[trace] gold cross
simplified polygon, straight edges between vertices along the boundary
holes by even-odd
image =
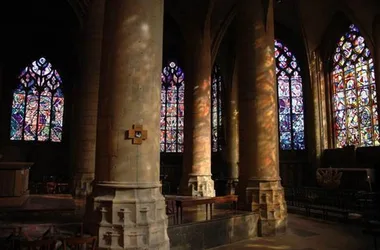
[[[127,131],[127,139],[132,139],[132,144],[142,144],[142,141],[146,139],[147,139],[147,130],[143,130],[143,126],[141,125],[133,125],[133,128]]]

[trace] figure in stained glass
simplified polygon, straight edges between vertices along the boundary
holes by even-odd
[[[301,150],[305,149],[304,117],[303,88],[299,64],[292,52],[281,42],[275,39],[275,48],[276,70],[278,93],[279,117],[279,126],[280,148],[283,150]]]
[[[356,26],[350,25],[347,33],[341,37],[337,44],[332,58],[333,62],[332,77],[332,106],[334,121],[335,147],[340,148],[350,145],[363,146],[376,146],[380,145],[379,138],[379,127],[378,120],[375,77],[373,59],[363,37]]]
[[[63,115],[64,107],[64,96],[61,89],[62,81],[59,74],[45,58],[42,57],[38,60],[33,62],[23,70],[19,77],[19,84],[13,93],[13,98],[11,119],[10,140],[38,141],[47,141],[60,142],[62,139]]]
[[[161,130],[160,147],[160,151],[170,153],[183,152],[184,144],[184,91],[185,89],[184,74],[181,68],[174,62],[170,62],[163,70],[161,76],[162,83],[161,92],[161,115],[160,126]]]

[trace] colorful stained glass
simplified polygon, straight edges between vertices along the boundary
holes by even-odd
[[[280,148],[283,150],[301,150],[305,149],[304,132],[304,115],[303,92],[302,78],[300,75],[300,71],[299,64],[291,51],[279,40],[275,40],[275,49],[276,69],[278,93],[279,121],[280,143]]]
[[[160,147],[160,151],[171,153],[183,152],[183,147],[184,139],[183,141],[184,118],[184,92],[185,88],[184,81],[184,74],[181,68],[174,62],[170,62],[163,70],[161,76],[162,85],[161,90],[161,111],[160,126],[161,130]]]
[[[218,65],[215,65],[213,69],[212,78],[212,84],[211,103],[212,111],[211,116],[212,134],[212,152],[216,152],[221,150],[221,133],[220,133],[222,125],[222,105],[221,101],[222,79]]]
[[[378,133],[378,120],[375,77],[373,60],[364,39],[360,34],[359,30],[353,23],[349,28],[348,32],[343,36],[339,40],[333,56],[332,87],[334,117],[335,147],[340,148],[350,145],[365,146],[371,146],[380,145]]]
[[[62,80],[58,73],[46,59],[42,57],[38,60],[33,62],[23,70],[19,77],[20,85],[13,91],[13,98],[11,119],[10,140],[39,141],[47,141],[60,142],[62,138],[64,99],[63,93],[61,89]]]

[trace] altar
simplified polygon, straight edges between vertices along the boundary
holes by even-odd
[[[30,162],[0,162],[0,197],[8,196],[20,196],[24,195],[28,193],[29,177],[29,171],[31,167],[34,163]]]
[[[367,191],[372,192],[372,186],[375,181],[375,170],[371,168],[318,168],[316,172],[317,182],[321,187],[326,188],[335,188],[356,190]]]

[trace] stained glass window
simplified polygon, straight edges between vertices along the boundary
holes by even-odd
[[[300,67],[298,62],[292,52],[281,42],[275,39],[275,48],[276,70],[278,93],[279,117],[279,126],[280,148],[283,150],[301,150],[305,149],[304,117],[303,90],[302,78],[300,74]]]
[[[13,93],[13,98],[11,118],[10,140],[39,141],[47,141],[60,142],[62,137],[64,102],[64,96],[61,88],[62,80],[58,73],[46,59],[42,57],[38,60],[33,62],[23,70],[19,77],[19,84]]]
[[[216,152],[221,150],[220,135],[221,128],[222,124],[222,105],[221,101],[222,85],[222,78],[220,73],[220,69],[216,64],[213,69],[212,80],[212,99],[211,97],[212,112],[211,116],[212,122],[212,152]]]
[[[352,24],[349,28],[348,32],[343,36],[339,40],[333,56],[332,83],[332,104],[334,123],[335,144],[338,149],[348,145],[365,146],[379,146],[379,130],[377,106],[375,76],[373,59],[363,37],[356,26]]]
[[[161,76],[162,83],[161,94],[161,115],[160,126],[161,130],[160,149],[161,152],[183,152],[184,146],[183,147],[184,141],[184,89],[185,91],[184,73],[180,67],[179,68],[175,62],[170,62],[163,70]]]

